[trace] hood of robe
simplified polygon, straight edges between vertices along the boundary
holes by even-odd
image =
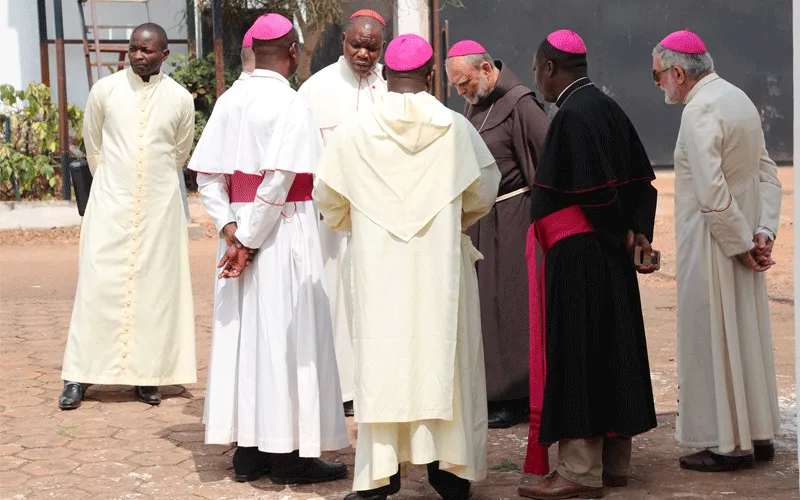
[[[438,102],[435,97],[426,92],[422,92],[414,94],[389,92],[384,97],[372,110],[372,114],[381,130],[392,140],[410,153],[418,153],[446,134],[453,123],[452,114],[445,107],[432,105],[434,101]]]

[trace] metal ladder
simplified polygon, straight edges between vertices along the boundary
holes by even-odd
[[[97,4],[134,4],[143,4],[148,22],[150,22],[149,0],[77,0],[82,24],[83,44],[88,82],[90,89],[94,81],[92,68],[97,67],[97,80],[104,76],[101,68],[109,68],[109,75],[114,67],[118,71],[130,64],[126,57],[130,45],[126,40],[123,44],[120,40],[111,39],[110,35],[113,30],[124,30],[127,37],[127,31],[133,29],[142,22],[133,25],[115,24],[97,24]],[[90,5],[91,22],[87,25],[85,8],[86,3]],[[103,54],[117,55],[117,60],[103,59]],[[108,30],[109,38],[101,38],[101,30]]]

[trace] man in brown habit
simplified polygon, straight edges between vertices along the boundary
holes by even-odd
[[[526,235],[532,221],[530,196],[538,155],[548,129],[548,118],[534,93],[502,62],[493,60],[480,44],[469,39],[452,45],[445,64],[448,80],[466,100],[465,115],[478,130],[495,159],[502,175],[496,203],[491,212],[467,231],[485,259],[477,264],[479,283],[490,428],[507,428],[529,420],[529,330],[527,269],[526,262]]]

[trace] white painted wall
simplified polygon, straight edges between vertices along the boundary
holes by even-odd
[[[430,19],[429,0],[397,0],[394,33],[397,34],[415,34],[424,38],[430,42]]]
[[[35,0],[0,0],[0,84],[10,84],[17,88],[26,87],[29,83],[41,81],[37,8]],[[82,45],[65,45],[66,78],[68,102],[84,108],[89,91]],[[151,0],[149,4],[150,20],[163,26],[171,38],[184,39],[188,36],[185,25],[185,0]],[[142,24],[148,20],[144,6],[140,4],[99,4],[98,9],[98,24]],[[64,34],[65,38],[81,39],[82,35],[79,8],[76,0],[62,0]],[[51,85],[53,89],[53,100],[57,101],[56,85],[57,81],[55,46],[51,44],[49,53]],[[47,0],[47,18],[48,38],[55,39],[55,30],[53,14],[53,0]],[[186,53],[187,46],[174,44],[170,48],[173,53]],[[119,30],[111,35],[115,38],[126,38],[130,35]],[[87,22],[90,22],[91,9],[86,5]]]

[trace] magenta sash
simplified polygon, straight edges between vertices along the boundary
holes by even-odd
[[[530,423],[526,458],[523,472],[538,475],[549,474],[548,445],[539,444],[539,440],[546,373],[545,284],[545,259],[547,251],[560,240],[579,234],[593,232],[594,229],[586,218],[580,206],[573,205],[544,217],[530,226],[527,237],[526,254],[529,282],[530,350],[529,354],[530,384]],[[542,249],[543,255],[541,269],[537,269],[536,254],[536,241]]]

